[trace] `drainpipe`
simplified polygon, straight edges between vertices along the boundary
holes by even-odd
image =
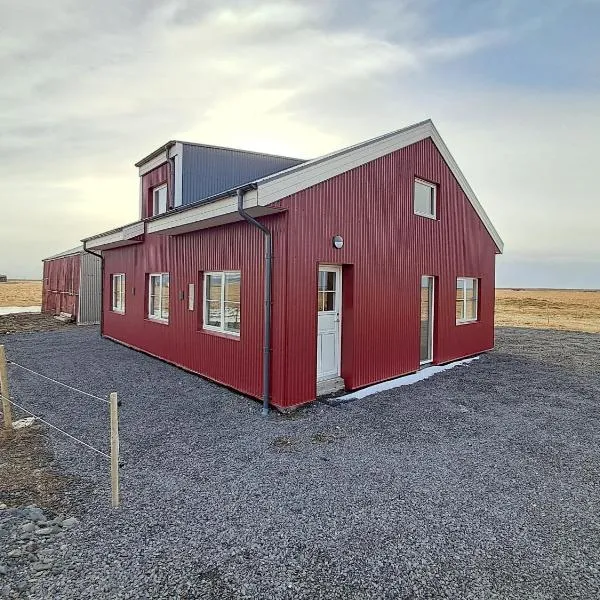
[[[100,332],[102,337],[104,334],[104,327],[103,329],[104,321],[104,280],[105,268],[104,259],[103,255],[92,251],[86,248],[86,241],[83,242],[83,251],[99,258],[101,262],[101,291],[100,314]],[[81,301],[81,298],[78,300]]]
[[[243,207],[243,200],[245,191],[250,188],[237,189],[238,211],[239,215],[250,224],[259,229],[264,234],[264,320],[263,343],[263,405],[262,412],[263,416],[267,416],[269,411],[271,358],[271,312],[272,296],[271,292],[272,272],[272,235],[270,230],[247,213]]]

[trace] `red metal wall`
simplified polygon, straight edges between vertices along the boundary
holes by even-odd
[[[343,264],[342,372],[347,388],[353,389],[419,369],[420,275],[436,276],[434,363],[443,363],[493,348],[493,325],[495,245],[432,142],[428,139],[279,201],[287,212],[263,220],[274,232],[274,258],[272,400],[275,406],[288,407],[314,400],[316,389],[317,264]],[[104,334],[256,397],[261,396],[263,271],[263,242],[261,233],[244,222],[174,237],[150,235],[143,244],[105,251]],[[202,331],[202,270],[241,270],[241,334],[239,339]],[[455,284],[457,276],[481,277],[479,322],[457,326],[455,322]],[[170,322],[167,326],[147,319],[147,273],[170,272]],[[412,207],[413,180],[416,176],[438,183],[438,221],[415,216]],[[105,310],[110,306],[110,273],[126,273],[126,315]],[[187,284],[196,283],[196,310],[188,311]],[[331,238],[341,234],[345,242],[342,250],[333,249]]]
[[[142,218],[152,216],[153,199],[152,194],[152,189],[157,186],[167,183],[169,172],[169,167],[168,163],[164,163],[164,164],[143,175],[141,179],[142,199]],[[168,189],[168,201],[170,201],[170,189]]]
[[[349,390],[416,371],[419,367],[420,305],[420,280],[422,275],[436,276],[434,343],[434,363],[443,363],[491,349],[494,343],[493,321],[495,277],[495,245],[432,141],[428,139],[381,158],[282,200],[279,204],[288,209],[288,267],[287,290],[289,309],[286,322],[287,353],[284,404],[290,406],[314,399],[316,391],[316,330],[317,270],[319,264],[343,264],[342,375]],[[480,320],[473,324],[455,325],[456,280],[458,276],[481,277]],[[437,183],[437,221],[413,215],[413,182],[415,176]],[[344,245],[340,251],[332,247],[333,235],[343,235]]]
[[[260,397],[262,390],[263,238],[260,232],[246,223],[237,223],[231,225],[173,237],[154,234],[148,236],[143,244],[105,251],[104,317],[103,334],[232,387],[250,395]],[[241,330],[239,338],[202,330],[202,294],[203,272],[208,270],[240,270],[242,274],[241,287]],[[157,272],[170,272],[169,325],[147,319],[147,274]],[[111,305],[111,274],[124,272],[126,277],[125,315],[106,310]],[[268,218],[268,225],[273,229],[275,244],[279,247],[285,245],[282,233],[283,217]],[[195,284],[196,309],[189,312],[187,294],[189,282]],[[280,278],[273,286],[276,297],[282,298],[284,280]],[[275,335],[273,350],[278,353],[282,351],[281,336]],[[276,329],[284,331],[280,324]]]
[[[80,254],[44,261],[43,270],[42,305],[42,312],[50,314],[69,313],[76,316],[78,312],[78,307],[80,280]]]

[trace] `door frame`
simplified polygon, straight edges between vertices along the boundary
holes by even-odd
[[[419,355],[419,361],[420,367],[431,365],[434,359],[435,317],[436,280],[436,277],[432,275],[427,275],[425,274],[420,277],[419,282],[420,286],[419,290],[422,291],[422,278],[428,278],[431,282],[430,312],[430,324],[429,359],[422,361]],[[420,329],[419,338],[419,352],[420,354],[421,333]],[[422,298],[420,295],[420,302],[422,302]],[[420,323],[420,316],[419,321]]]
[[[318,372],[318,352],[315,357],[316,373],[316,381],[319,382],[337,378],[341,376],[342,348],[341,340],[342,334],[342,278],[343,270],[342,265],[326,264],[318,263],[317,268],[317,301],[318,303],[318,283],[319,273],[322,271],[337,272],[336,283],[336,304],[338,316],[337,339],[336,341],[338,350],[337,357],[337,363],[336,374],[328,376],[324,378],[320,378]],[[318,341],[319,331],[318,327],[319,310],[317,302],[316,320],[316,342]]]

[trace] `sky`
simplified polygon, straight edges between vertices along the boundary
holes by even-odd
[[[12,277],[41,277],[41,259],[79,244],[80,239],[138,219],[139,178],[134,163],[171,138],[311,158],[431,117],[506,244],[504,254],[497,259],[497,286],[600,288],[600,197],[597,180],[600,161],[600,0],[159,0],[38,0],[0,1],[0,271]]]

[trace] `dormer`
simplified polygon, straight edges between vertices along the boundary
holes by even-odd
[[[170,141],[137,163],[140,179],[140,218],[143,219],[155,216],[184,205],[192,204],[238,186],[297,165],[305,161],[300,159],[222,147],[177,141]]]

